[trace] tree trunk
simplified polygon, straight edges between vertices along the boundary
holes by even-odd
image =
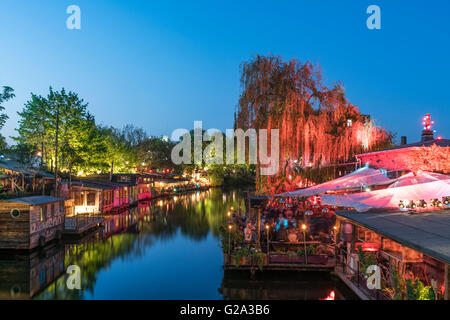
[[[112,180],[114,168],[114,161],[112,161],[111,164],[110,179],[111,182]]]
[[[56,122],[56,128],[55,147],[55,195],[58,196],[58,153],[58,143],[59,125],[59,106],[57,107]]]
[[[70,162],[69,165],[69,189],[68,187],[69,191],[69,193],[71,189],[72,175],[72,162]]]

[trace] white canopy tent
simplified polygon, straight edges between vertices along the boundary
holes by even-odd
[[[345,195],[323,195],[321,199],[321,204],[355,208],[358,212],[365,212],[371,209],[379,209],[383,208],[392,209],[398,208],[400,201],[419,200],[424,200],[429,203],[430,199],[437,199],[441,200],[444,197],[450,196],[450,176],[443,175],[425,172],[418,172],[415,176],[411,173],[400,178],[392,185],[385,189],[367,192],[357,193]]]
[[[277,195],[281,197],[308,197],[322,194],[329,191],[335,191],[351,189],[360,189],[369,187],[375,185],[389,184],[395,181],[388,178],[379,170],[374,169],[367,167],[363,167],[345,176],[309,188],[298,190],[293,192],[289,192]]]

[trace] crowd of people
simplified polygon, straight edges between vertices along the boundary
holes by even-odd
[[[260,241],[267,241],[267,235],[270,241],[274,241],[292,243],[307,241],[319,241],[325,243],[331,243],[334,238],[334,227],[336,220],[334,212],[331,208],[320,205],[317,200],[311,201],[307,201],[303,199],[291,198],[273,198],[261,212],[260,237]],[[249,216],[243,215],[233,212],[232,217],[233,223],[243,234],[246,243],[253,243],[257,241],[257,216]]]

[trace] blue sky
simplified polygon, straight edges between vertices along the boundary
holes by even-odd
[[[7,85],[15,89],[17,97],[6,105],[10,118],[1,133],[6,136],[13,135],[18,119],[16,114],[30,96],[30,92],[46,94],[49,86],[75,91],[90,104],[89,108],[99,122],[120,127],[128,123],[145,128],[152,135],[170,135],[175,128],[193,129],[193,120],[202,120],[205,128],[232,129],[234,108],[237,104],[240,90],[239,65],[257,54],[275,54],[287,59],[294,58],[320,64],[328,84],[339,80],[344,83],[349,101],[399,136],[407,135],[410,142],[419,141],[422,116],[428,112],[433,115],[439,135],[450,139],[450,97],[448,90],[450,39],[450,2],[446,0],[414,1],[395,0],[383,1],[378,0],[264,1],[154,1],[50,0],[36,1],[2,0],[0,4],[0,86]],[[66,25],[66,8],[71,4],[79,5],[82,13],[82,30],[67,30]],[[382,30],[368,30],[366,26],[366,8],[373,3],[381,7]]]

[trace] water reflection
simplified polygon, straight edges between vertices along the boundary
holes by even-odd
[[[202,279],[197,279],[197,284],[178,277],[190,269],[204,269],[201,273],[207,282],[214,278],[221,278],[222,257],[218,243],[219,228],[225,218],[224,212],[231,206],[238,206],[238,192],[223,192],[219,190],[210,190],[141,204],[123,213],[109,216],[105,220],[103,229],[89,238],[65,246],[65,266],[74,265],[80,266],[82,275],[81,280],[82,290],[67,290],[66,285],[67,274],[61,277],[36,296],[37,299],[94,299],[98,298],[125,299],[162,299],[191,297],[200,299],[204,293],[198,287]],[[221,297],[217,291],[217,284],[211,283],[213,289],[207,298],[215,299]],[[213,267],[209,270],[204,267],[212,264],[201,260],[208,260],[213,257]],[[180,291],[182,283],[169,280],[174,278],[184,282],[185,287]],[[201,256],[198,247],[206,249]],[[142,272],[133,272],[133,268]],[[166,282],[160,280],[166,278]],[[128,282],[126,288],[124,282]]]
[[[229,300],[335,300],[358,299],[346,286],[341,283],[339,279],[327,273],[320,272],[314,273],[285,272],[279,273],[266,271],[257,275],[255,279],[250,280],[248,273],[239,273],[231,271],[225,273],[220,291],[224,299]]]
[[[306,298],[315,299],[324,298],[336,287],[334,280],[323,280],[321,285],[304,280],[297,282],[290,280],[284,282],[277,276],[269,276],[264,279],[248,280],[248,273],[242,278],[238,275],[223,274],[223,256],[218,239],[220,226],[226,221],[226,213],[232,205],[237,209],[243,200],[240,192],[215,189],[152,202],[142,203],[128,211],[107,217],[102,228],[80,239],[67,240],[61,245],[49,246],[42,251],[20,257],[16,255],[0,256],[0,299],[24,299],[28,298],[43,299],[208,299],[283,298],[283,291],[287,298],[302,299]],[[69,265],[78,265],[81,270],[81,290],[69,290],[66,285],[67,277],[66,270]]]

